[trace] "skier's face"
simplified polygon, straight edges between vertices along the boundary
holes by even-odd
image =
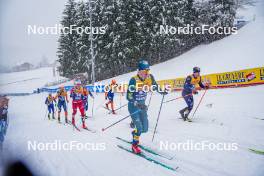
[[[193,77],[199,77],[200,76],[200,72],[196,72],[192,74],[195,76]]]
[[[138,74],[142,79],[146,79],[150,73],[150,70],[148,69],[144,70],[140,70],[138,73]]]

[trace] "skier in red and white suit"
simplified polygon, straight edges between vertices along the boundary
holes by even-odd
[[[83,102],[84,92],[83,87],[81,85],[81,81],[76,80],[75,85],[72,89],[70,93],[70,97],[72,98],[72,106],[73,110],[72,117],[72,124],[75,125],[75,116],[77,112],[78,107],[79,109],[81,114],[82,120],[82,128],[87,128],[85,124],[85,114]]]

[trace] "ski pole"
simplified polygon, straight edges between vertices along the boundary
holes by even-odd
[[[147,108],[149,108],[151,101],[153,93],[152,91],[150,97]]]
[[[124,107],[128,105],[128,103],[125,104],[114,110],[115,111],[119,110]],[[109,111],[108,114],[111,114],[113,112]]]
[[[94,114],[94,99],[93,97],[92,108],[92,118]]]
[[[158,123],[161,111],[163,103],[163,102],[165,95],[164,93],[162,98],[160,107],[157,119],[155,127],[153,134],[152,141],[153,142],[155,135]]]
[[[120,104],[119,102],[120,106],[120,108],[122,104],[121,99],[122,101],[121,92],[120,95]]]
[[[188,94],[187,95],[178,97],[164,102],[162,103],[166,103],[179,99],[184,98],[188,96],[192,95],[192,93]]]
[[[113,126],[117,124],[131,116],[140,112],[142,110],[138,110],[133,113],[125,117],[110,125],[104,128],[102,128],[102,131],[104,131]]]
[[[195,114],[203,99],[207,91],[207,90],[206,88],[197,106],[196,107],[196,108],[192,116],[192,118],[193,118]]]

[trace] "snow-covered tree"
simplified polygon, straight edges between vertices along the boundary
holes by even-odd
[[[79,56],[79,52],[77,44],[77,40],[78,36],[76,32],[75,31],[69,32],[70,31],[66,32],[67,33],[61,32],[59,39],[59,45],[57,53],[58,55],[59,60],[58,61],[60,64],[59,70],[61,75],[68,77],[74,74],[79,72],[77,67],[76,64],[78,61]],[[77,18],[76,15],[76,9],[77,5],[75,1],[73,0],[68,0],[68,1],[63,12],[63,15],[61,23],[64,27],[69,27],[70,29],[71,25],[76,25]]]

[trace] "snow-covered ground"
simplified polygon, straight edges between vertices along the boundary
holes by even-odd
[[[202,151],[162,150],[162,152],[174,157],[171,161],[162,160],[171,166],[180,166],[176,172],[170,171],[143,159],[121,150],[115,146],[120,143],[114,137],[119,136],[127,139],[131,138],[129,125],[129,119],[106,131],[101,133],[102,128],[120,119],[128,114],[126,107],[118,111],[118,115],[109,115],[105,109],[101,107],[104,102],[104,94],[95,94],[94,117],[86,120],[87,126],[97,130],[97,134],[86,131],[73,131],[72,127],[61,125],[54,121],[50,121],[45,118],[46,110],[44,100],[47,94],[38,94],[20,97],[10,97],[9,116],[10,122],[4,146],[5,160],[20,159],[27,163],[33,171],[42,175],[87,175],[96,176],[113,175],[117,176],[130,175],[146,176],[181,175],[185,176],[198,175],[220,176],[224,175],[231,176],[241,175],[246,176],[261,176],[264,172],[264,156],[250,152],[247,148],[264,149],[264,138],[263,133],[264,121],[256,118],[264,119],[263,101],[264,97],[263,86],[225,89],[217,90],[209,90],[204,99],[194,118],[193,123],[183,122],[179,117],[178,111],[185,106],[184,100],[180,99],[176,101],[164,104],[159,122],[157,134],[153,143],[151,140],[162,96],[158,94],[153,95],[148,114],[150,125],[149,132],[142,135],[141,144],[159,149],[160,142],[167,142],[171,144],[191,140],[196,143],[206,141],[214,143],[235,143],[239,148],[234,151],[214,151],[206,150]],[[157,79],[180,77],[190,73],[193,66],[200,66],[203,73],[211,73],[263,66],[264,62],[262,54],[264,35],[262,29],[264,29],[264,16],[262,12],[264,5],[263,1],[255,7],[251,7],[250,12],[256,14],[256,19],[241,29],[237,35],[231,36],[211,44],[197,47],[189,52],[167,62],[153,66],[151,71]],[[20,90],[29,91],[42,86],[52,79],[52,71],[48,68],[27,72],[13,73],[1,75],[1,84],[6,84],[1,87],[1,91],[10,92],[15,92]],[[95,145],[105,145],[105,150],[91,151],[28,151],[28,141],[34,141],[46,143],[59,140],[63,143],[75,141],[83,143],[91,143]],[[117,94],[115,98],[117,107],[127,102],[124,96]],[[127,81],[135,72],[115,77],[119,81]],[[180,92],[175,92],[166,96],[166,100],[180,96]],[[201,97],[203,90],[195,98],[195,106]],[[26,82],[8,83],[22,80],[27,80]],[[88,104],[92,105],[91,98]],[[78,121],[80,123],[79,115],[77,115]],[[69,110],[72,107],[69,102]],[[92,115],[90,110],[88,115]]]
[[[32,70],[21,72],[10,73],[6,73],[0,74],[0,93],[31,93],[38,88],[44,87],[46,83],[60,80],[63,77],[57,76],[53,77],[53,68],[51,67],[43,67],[43,68]]]

